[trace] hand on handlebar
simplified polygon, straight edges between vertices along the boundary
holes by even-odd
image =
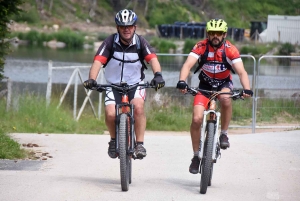
[[[159,89],[163,87],[164,87],[165,83],[164,79],[163,78],[161,73],[160,72],[156,72],[154,75],[154,77],[151,81],[150,85],[155,86],[155,87],[156,92],[158,88]]]
[[[92,88],[97,86],[97,82],[93,79],[89,79],[85,81],[84,82],[83,84],[86,89],[92,89]]]
[[[246,97],[252,97],[253,95],[253,91],[251,90],[244,89],[243,92],[243,96]]]
[[[183,93],[186,93],[187,88],[188,90],[188,85],[185,81],[181,80],[179,80],[176,87],[178,89]]]

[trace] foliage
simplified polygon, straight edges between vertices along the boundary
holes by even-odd
[[[54,97],[50,105],[46,108],[46,101],[44,97],[37,96],[36,94],[29,94],[29,93],[15,98],[16,102],[9,112],[6,112],[6,104],[4,99],[0,99],[0,113],[4,115],[0,115],[0,129],[10,133],[12,132],[27,133],[80,133],[99,134],[103,133],[104,128],[104,124],[103,120],[99,122],[99,120],[95,119],[93,115],[89,115],[83,114],[80,122],[76,122],[73,118],[72,114],[72,110],[69,105],[61,105],[60,109],[57,109],[58,101],[59,99]]]
[[[250,21],[258,20],[263,21],[267,21],[268,15],[299,15],[300,1],[291,0],[287,0],[283,2],[275,0],[266,0],[262,1],[256,0],[250,0],[246,1],[240,0],[229,0],[221,1],[217,0],[205,1],[167,0],[168,1],[152,0],[138,1],[124,0],[120,1],[100,0],[92,0],[83,2],[79,0],[68,0],[60,1],[56,0],[50,1],[43,1],[27,0],[24,4],[24,8],[25,12],[20,16],[12,18],[19,22],[26,22],[30,24],[35,24],[44,25],[48,23],[63,25],[63,23],[71,23],[89,20],[103,26],[114,25],[114,16],[117,11],[126,8],[133,9],[138,15],[138,25],[146,28],[150,27],[153,28],[157,25],[164,24],[172,24],[177,21],[182,22],[205,22],[212,18],[223,18],[228,22],[229,27],[250,28]]]
[[[184,45],[183,49],[183,53],[186,54],[190,53],[190,52],[195,45],[199,40],[195,39],[186,39]]]
[[[151,27],[155,27],[156,25],[163,24],[172,24],[177,21],[186,22],[190,22],[191,20],[195,21],[199,21],[200,19],[197,15],[193,16],[187,8],[183,6],[183,5],[180,1],[172,2],[171,1],[167,2],[151,1],[149,8],[150,11],[146,18],[150,26]]]
[[[299,11],[300,3],[299,1],[289,0],[284,1],[272,0],[263,0],[265,1],[251,0],[246,1],[242,0],[228,1],[211,0],[209,4],[210,10],[217,10],[219,14],[211,13],[214,14],[209,17],[212,18],[223,18],[229,25],[231,27],[249,28],[249,22],[254,20],[267,21],[267,15],[299,15]]]
[[[150,44],[154,47],[156,48],[158,53],[169,53],[171,49],[176,50],[176,46],[172,41],[165,39],[154,38],[154,39],[150,41]]]
[[[7,55],[9,51],[9,45],[8,41],[5,41],[9,33],[9,31],[8,24],[11,23],[10,20],[10,16],[14,14],[19,14],[21,11],[22,10],[17,7],[23,3],[23,1],[21,0],[16,0],[12,1],[0,1],[0,81],[4,78],[3,71],[4,73],[5,55]]]
[[[84,37],[81,33],[73,32],[67,29],[65,29],[55,33],[54,34],[54,38],[58,41],[60,41],[66,43],[67,47],[72,48],[82,48],[83,46],[84,41]]]
[[[240,53],[243,54],[250,54],[254,56],[258,57],[264,54],[266,54],[279,44],[275,43],[261,44],[255,44],[251,43],[249,44],[243,45],[240,50]]]
[[[26,156],[26,152],[20,148],[20,146],[17,142],[12,139],[0,128],[0,159],[15,159],[22,158]]]
[[[21,32],[16,32],[12,34],[11,33],[11,37],[16,36],[21,40],[25,40],[28,41],[29,45],[35,45],[42,46],[44,42],[47,42],[54,39],[61,42],[64,42],[68,48],[76,48],[81,49],[83,46],[84,41],[84,37],[82,33],[72,31],[68,29],[63,29],[59,31],[51,33],[42,33],[35,30],[31,30],[31,31],[25,33]]]
[[[285,43],[280,46],[278,54],[281,55],[286,55],[290,56],[292,52],[295,52],[295,48],[292,44],[288,43]]]

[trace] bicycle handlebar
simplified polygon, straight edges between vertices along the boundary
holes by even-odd
[[[210,96],[223,94],[227,94],[231,95],[230,98],[232,98],[234,100],[240,99],[244,100],[243,93],[244,92],[237,89],[235,89],[231,92],[224,92],[220,91],[206,90],[198,88],[188,87],[187,88],[187,93],[188,93],[194,96],[197,95],[198,92],[201,92],[209,94]]]
[[[91,90],[96,90],[100,92],[107,90],[107,87],[110,87],[115,89],[120,92],[124,93],[128,93],[130,91],[134,88],[139,86],[143,88],[154,88],[156,87],[152,85],[147,82],[142,84],[138,83],[133,85],[128,85],[128,84],[124,82],[125,83],[121,83],[121,85],[111,84],[98,84],[94,87],[91,88]]]

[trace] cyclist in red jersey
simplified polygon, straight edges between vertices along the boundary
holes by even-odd
[[[212,19],[206,24],[207,39],[200,41],[193,47],[181,69],[179,80],[176,87],[183,93],[186,93],[187,84],[185,81],[189,74],[191,69],[199,59],[200,68],[199,79],[200,81],[199,88],[209,90],[214,88],[226,92],[230,92],[233,88],[232,77],[230,73],[232,68],[239,76],[240,82],[244,89],[243,94],[244,97],[250,97],[253,93],[250,89],[250,84],[247,72],[246,72],[241,58],[238,49],[228,41],[224,41],[227,35],[227,23],[221,19]],[[190,173],[195,174],[199,173],[199,167],[200,161],[198,157],[198,152],[200,140],[199,132],[202,123],[204,110],[206,109],[208,102],[208,97],[204,94],[199,93],[194,97],[192,122],[190,127],[190,131],[194,156],[191,164],[189,168]],[[221,121],[220,146],[222,149],[226,149],[230,146],[227,135],[228,129],[232,114],[232,105],[231,100],[228,95],[219,95],[221,106]],[[204,61],[203,57],[205,53],[207,57]]]

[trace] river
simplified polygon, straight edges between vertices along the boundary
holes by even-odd
[[[53,63],[53,67],[68,66],[86,66],[86,68],[80,69],[83,79],[88,79],[88,71],[93,61],[95,50],[68,50],[44,48],[33,48],[20,46],[13,48],[13,52],[6,57],[4,75],[10,78],[13,82],[22,83],[33,83],[46,85],[48,78],[48,63],[50,59]],[[260,67],[258,73],[261,76],[257,79],[258,89],[264,89],[274,91],[279,94],[285,93],[292,94],[300,91],[300,61],[294,61],[288,66],[282,66],[278,65],[275,59],[264,61],[264,63]],[[164,78],[166,81],[166,87],[175,87],[178,80],[180,67],[184,61],[185,57],[173,56],[172,57],[166,56],[160,57],[159,57],[162,65]],[[68,82],[73,70],[65,70],[63,71],[53,71],[53,83],[67,84]],[[254,82],[252,78],[254,65],[253,60],[248,58],[243,58],[245,65],[245,67],[248,72],[251,85]],[[197,86],[198,80],[197,76],[191,73],[192,76],[190,82],[192,86]],[[236,88],[241,88],[238,76],[233,74],[233,79]],[[146,77],[149,81],[153,77],[151,69],[145,71]]]

